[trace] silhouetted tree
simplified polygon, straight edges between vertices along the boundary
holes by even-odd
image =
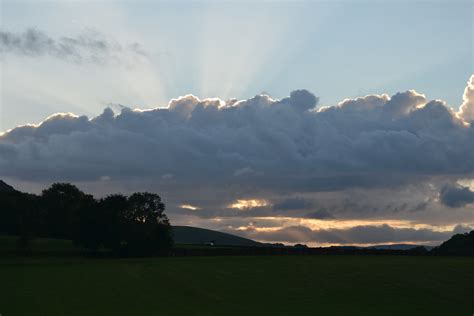
[[[301,244],[300,243],[296,244],[292,247],[297,248],[307,248],[309,247],[305,244]]]
[[[126,231],[127,221],[126,217],[129,207],[128,200],[126,196],[119,194],[113,194],[101,199],[98,203],[101,217],[100,220],[103,224],[104,229],[103,232],[103,242],[105,247],[111,249],[116,253],[120,252],[121,245],[126,242]]]
[[[39,197],[32,194],[21,193],[16,195],[16,198],[18,207],[16,211],[18,227],[18,233],[19,237],[18,242],[19,249],[23,251],[30,252],[31,250],[31,243],[34,238],[38,233],[40,229],[40,221],[38,205]]]
[[[163,250],[169,249],[173,244],[171,230],[168,218],[164,213],[165,207],[161,200],[160,196],[152,193],[145,192],[143,193],[135,193],[128,198],[128,208],[125,214],[126,230],[126,237],[127,249],[131,254],[144,255],[148,255]]]
[[[162,203],[160,196],[156,194],[152,193],[145,192],[143,193],[135,193],[129,197],[128,201],[129,205],[128,212],[126,215],[128,219],[132,222],[138,223],[153,224],[162,224],[169,225],[169,221],[167,217],[164,213],[165,207],[164,203]]]
[[[11,190],[6,192],[0,192],[0,234],[15,235],[19,237],[18,242],[18,246],[22,251],[29,250],[31,241],[37,233],[39,229],[39,220],[37,204],[38,204],[38,197],[34,195]]]
[[[0,233],[10,235],[18,235],[19,231],[18,213],[20,208],[19,204],[22,197],[20,197],[21,193],[17,192],[0,192]]]
[[[81,229],[85,229],[80,227],[81,221],[81,217],[91,217],[90,213],[94,208],[95,201],[93,197],[81,191],[74,185],[66,183],[56,183],[42,192],[41,201],[41,215],[44,219],[45,233],[50,237],[71,239],[75,241],[80,239]]]
[[[151,255],[163,250],[168,249],[173,245],[169,221],[164,213],[165,207],[159,195],[151,193],[136,193],[128,198],[123,195],[117,194],[108,196],[102,199],[94,205],[86,203],[87,207],[79,211],[79,235],[78,242],[94,253],[101,245],[117,254],[126,255]]]
[[[84,247],[94,254],[102,246],[104,245],[104,237],[105,233],[104,228],[105,219],[102,213],[103,213],[98,204],[94,199],[86,199],[83,203],[78,211],[77,218],[77,222],[72,222],[75,230],[72,237],[75,244]]]
[[[439,246],[432,249],[431,253],[437,255],[449,255],[470,256],[474,256],[474,230],[461,234],[457,234],[453,236],[448,240],[444,242]]]
[[[98,201],[91,195],[86,194],[73,185],[66,183],[55,183],[49,188],[44,190],[40,196],[18,192],[5,184],[0,192],[0,234],[14,235],[19,236],[18,243],[19,248],[26,250],[30,249],[31,240],[34,236],[69,239],[92,252],[96,252],[101,247],[107,248],[118,254],[141,255],[150,255],[171,247],[173,243],[169,220],[165,214],[165,206],[159,195],[151,193],[136,193],[128,197],[118,194],[108,196]]]

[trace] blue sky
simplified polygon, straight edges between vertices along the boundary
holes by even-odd
[[[20,124],[38,122],[54,112],[73,112],[79,114],[98,115],[109,102],[144,108],[165,106],[170,98],[192,93],[202,98],[211,97],[244,99],[263,92],[280,99],[295,89],[305,88],[320,96],[320,105],[333,105],[344,99],[371,93],[390,93],[415,89],[433,99],[443,99],[456,109],[461,103],[465,82],[473,72],[473,1],[345,1],[328,2],[316,1],[279,2],[235,1],[213,2],[176,1],[170,2],[138,1],[62,1],[50,2],[1,0],[1,30],[19,34],[29,28],[36,28],[52,38],[71,37],[92,31],[123,45],[137,42],[147,55],[138,62],[130,58],[122,64],[76,64],[44,56],[36,58],[6,54],[1,57],[2,81],[0,129],[4,130]]]

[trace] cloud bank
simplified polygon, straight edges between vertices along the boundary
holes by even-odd
[[[461,186],[462,185],[455,184],[453,185],[449,184],[444,186],[440,192],[440,199],[442,203],[450,207],[462,207],[468,204],[474,203],[474,192],[470,188]]]
[[[457,116],[455,112],[441,101],[431,101],[414,91],[398,93],[391,97],[384,95],[374,95],[343,101],[338,106],[316,109],[317,98],[308,91],[300,90],[291,93],[290,97],[280,100],[274,100],[264,95],[242,101],[211,99],[200,100],[191,95],[172,100],[168,107],[144,111],[125,108],[118,115],[108,108],[99,116],[91,119],[71,114],[55,114],[38,125],[21,126],[7,132],[0,138],[0,174],[26,179],[93,180],[105,175],[115,179],[131,175],[142,177],[157,177],[168,174],[178,181],[233,182],[247,182],[274,189],[305,191],[336,190],[347,187],[392,185],[421,176],[468,174],[474,172],[474,129]]]
[[[343,229],[323,229],[313,230],[304,226],[297,226],[287,227],[271,231],[261,231],[251,228],[245,230],[244,235],[250,238],[271,242],[312,242],[316,240],[321,243],[326,244],[339,244],[344,245],[363,244],[397,243],[414,242],[422,243],[435,241],[440,242],[450,238],[454,234],[468,231],[471,229],[461,226],[455,227],[453,231],[447,231],[441,232],[428,229],[394,228],[389,225],[380,225],[378,226],[359,226]]]
[[[62,37],[55,39],[43,32],[33,28],[31,28],[22,33],[16,33],[5,31],[0,31],[0,53],[7,54],[14,54],[32,57],[49,56],[76,63],[105,63],[114,60],[119,60],[124,54],[143,55],[144,52],[138,43],[126,45],[122,45],[108,38],[104,35],[95,31],[89,30],[75,37]]]
[[[456,112],[441,100],[430,100],[414,90],[388,95],[372,95],[343,101],[332,107],[318,107],[318,98],[307,90],[293,91],[288,98],[276,100],[264,94],[245,100],[199,99],[191,94],[171,100],[167,107],[147,110],[124,108],[117,114],[107,107],[102,114],[92,118],[66,113],[52,115],[39,124],[20,126],[4,133],[0,138],[0,176],[25,182],[40,183],[63,181],[98,183],[121,190],[128,186],[160,192],[167,199],[170,212],[180,219],[207,219],[209,224],[218,217],[229,219],[209,228],[227,229],[238,218],[287,216],[323,220],[359,218],[401,218],[420,223],[428,221],[441,225],[463,224],[469,217],[469,209],[448,213],[448,209],[463,207],[472,203],[472,191],[458,187],[442,187],[446,183],[452,183],[461,178],[474,178],[474,129],[471,114],[474,76],[470,78],[460,110]],[[305,238],[294,241],[312,240],[341,243],[398,242],[410,240],[427,241],[445,238],[435,232],[399,230],[394,234],[389,227],[368,225],[343,231],[303,231]],[[237,204],[250,206],[241,208],[230,207]]]

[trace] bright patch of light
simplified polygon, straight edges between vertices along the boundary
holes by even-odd
[[[182,207],[180,208],[192,210],[195,211],[200,209],[199,207],[188,204],[183,204],[179,206]]]
[[[227,207],[241,210],[267,206],[270,205],[269,202],[263,199],[250,199],[246,200],[244,199],[240,199],[230,205]]]
[[[464,187],[468,187],[470,190],[474,190],[474,179],[461,179],[457,181],[458,184],[464,186]]]

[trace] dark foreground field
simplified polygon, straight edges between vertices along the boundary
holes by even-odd
[[[0,259],[0,312],[2,316],[29,315],[67,316],[74,315],[283,315],[472,315],[474,298],[474,258],[435,257],[359,256],[265,256],[259,257],[177,257],[125,260],[101,259]]]

